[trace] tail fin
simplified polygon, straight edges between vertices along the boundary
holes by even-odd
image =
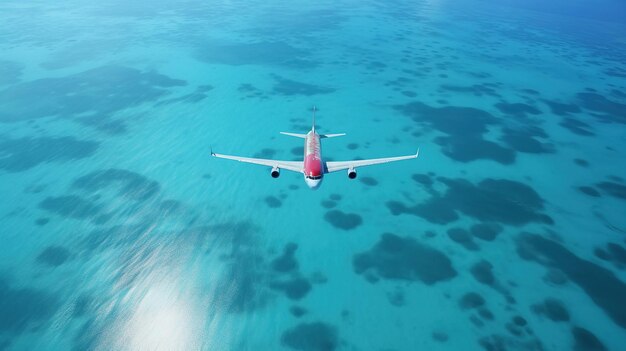
[[[317,109],[316,106],[313,106],[312,110],[313,112],[312,127],[312,131],[315,132],[315,113]]]

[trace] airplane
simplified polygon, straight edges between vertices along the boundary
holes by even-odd
[[[321,154],[321,139],[332,138],[346,135],[346,133],[328,134],[318,134],[315,128],[315,117],[316,107],[313,107],[313,117],[312,128],[307,134],[303,134],[286,132],[280,132],[280,134],[304,139],[304,157],[303,161],[287,161],[244,157],[220,154],[216,153],[211,149],[211,156],[219,158],[234,160],[242,162],[256,164],[271,167],[271,177],[278,178],[280,174],[281,169],[302,173],[306,183],[309,188],[316,189],[320,187],[324,174],[347,170],[348,179],[355,179],[357,175],[356,168],[361,167],[392,162],[417,158],[419,155],[419,147],[415,154],[395,157],[348,161],[324,161]]]

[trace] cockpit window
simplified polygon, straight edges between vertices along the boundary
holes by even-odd
[[[307,176],[304,178],[309,179],[315,180],[320,179],[323,177],[320,175],[318,176]]]

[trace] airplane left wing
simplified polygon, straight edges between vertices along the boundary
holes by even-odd
[[[265,159],[244,157],[228,155],[220,154],[215,153],[211,151],[211,155],[215,157],[220,158],[234,160],[242,162],[255,164],[267,166],[272,167],[278,167],[279,169],[283,169],[301,173],[303,172],[303,161],[288,161]]]
[[[398,161],[417,158],[419,154],[419,148],[416,153],[417,154],[412,155],[393,157],[362,160],[346,161],[330,162],[326,162],[326,173],[330,173],[347,169],[380,164]]]

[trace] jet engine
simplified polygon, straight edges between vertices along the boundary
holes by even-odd
[[[351,166],[348,170],[348,178],[351,179],[355,179],[357,177],[357,173],[355,169],[352,167]]]
[[[271,174],[272,178],[278,178],[280,175],[280,169],[277,167],[273,167],[271,171]]]

